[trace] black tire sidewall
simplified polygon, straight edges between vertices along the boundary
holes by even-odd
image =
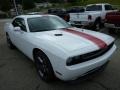
[[[55,76],[54,77],[54,72],[51,64],[47,56],[40,51],[37,51],[34,56],[36,69],[38,73],[38,74],[42,80],[47,81],[45,82],[49,82],[53,80],[54,80]],[[37,67],[38,63],[37,55],[38,56],[42,58],[40,59],[42,59],[44,64],[45,64],[47,69],[46,70],[45,76],[43,77],[40,75],[39,70]]]
[[[15,47],[12,42],[8,34],[6,34],[7,43],[9,48],[12,49],[16,48]]]
[[[103,28],[102,27],[102,23],[101,20],[97,20],[94,22],[93,29],[94,30],[98,31],[97,26],[98,25],[99,25],[99,29]]]

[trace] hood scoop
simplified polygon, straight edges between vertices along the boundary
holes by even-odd
[[[60,33],[58,34],[53,34],[56,36],[62,36],[64,35]]]

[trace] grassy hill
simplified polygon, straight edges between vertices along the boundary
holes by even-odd
[[[59,6],[62,6],[66,7],[75,6],[84,6],[88,4],[101,3],[109,3],[116,7],[116,8],[120,8],[120,0],[79,0],[77,1],[79,2],[73,3],[69,4],[71,3],[67,4],[63,4]]]
[[[120,10],[120,0],[78,0],[78,2],[68,3],[62,3],[54,4],[53,8],[56,8],[54,7],[59,8],[68,8],[72,6],[84,6],[88,4],[101,3],[108,3],[112,5],[116,8],[119,8]]]
[[[120,5],[120,0],[82,0],[86,2],[85,3],[89,4],[92,3],[109,3],[113,5]]]

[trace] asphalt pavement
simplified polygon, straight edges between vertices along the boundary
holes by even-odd
[[[9,20],[0,20],[0,90],[120,90],[120,32],[116,32],[118,33],[116,34],[111,35],[116,38],[115,42],[117,46],[117,49],[112,58],[110,58],[110,62],[104,71],[98,74],[92,76],[86,80],[81,80],[79,79],[73,82],[63,82],[59,80],[57,80],[54,82],[50,83],[46,83],[39,78],[39,76],[38,76],[33,62],[29,59],[22,53],[18,50],[17,49],[11,50],[7,47],[5,35],[4,30],[3,32],[4,23],[11,20],[7,19]],[[99,31],[108,34],[108,30],[107,29],[103,29]]]

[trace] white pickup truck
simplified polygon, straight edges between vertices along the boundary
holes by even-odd
[[[88,26],[93,28],[94,29],[100,29],[103,24],[104,24],[106,13],[115,11],[117,10],[113,9],[113,8],[110,4],[106,3],[101,3],[99,4],[91,4],[87,5],[84,12],[76,13],[70,13],[70,23],[73,25]]]

